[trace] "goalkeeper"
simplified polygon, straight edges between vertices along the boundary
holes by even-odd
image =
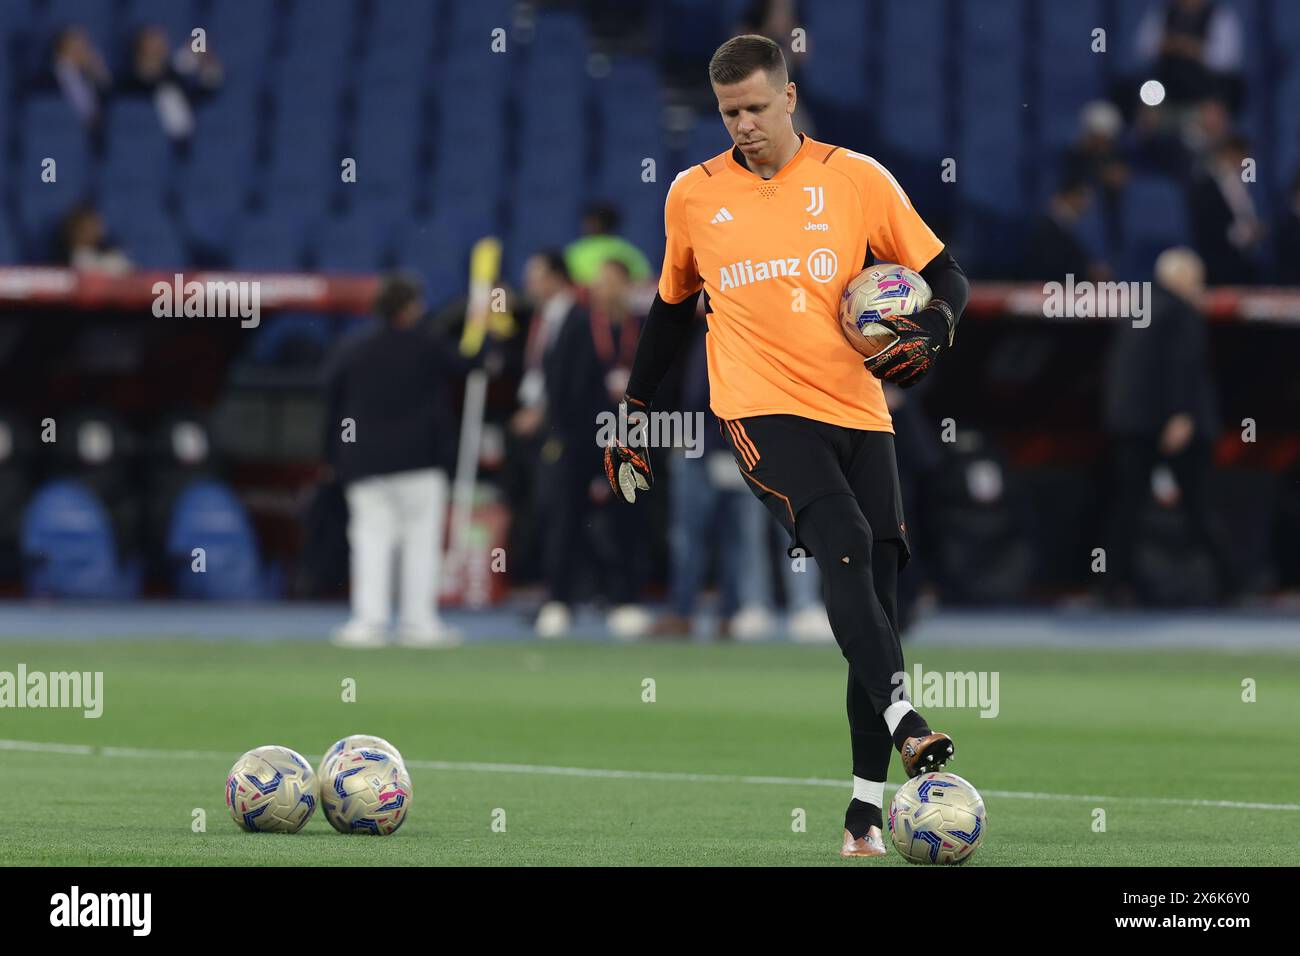
[[[904,666],[898,630],[897,578],[909,555],[891,427],[881,380],[907,387],[920,380],[950,346],[969,291],[965,276],[887,170],[871,157],[816,141],[792,128],[796,94],[779,47],[765,37],[740,35],[715,52],[708,68],[720,115],[735,147],[679,174],[669,190],[665,210],[666,246],[659,288],[636,354],[622,412],[649,411],[658,386],[688,338],[700,291],[706,291],[707,345],[711,406],[748,486],[822,570],[825,601],[837,642],[849,664],[847,699],[853,766],[853,797],[846,812],[843,856],[878,856],[886,853],[881,836],[883,792],[892,750],[897,749],[908,777],[943,766],[955,751],[948,735],[934,732],[908,700],[900,682]],[[884,320],[899,336],[894,344],[864,364],[839,330],[839,299],[846,282],[874,260],[900,263],[921,273],[934,293],[929,305],[917,315]],[[605,450],[606,474],[615,492],[629,502],[653,483],[643,428]]]

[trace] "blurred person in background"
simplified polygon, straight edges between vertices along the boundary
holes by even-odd
[[[56,88],[86,128],[97,129],[102,116],[103,103],[111,88],[112,78],[101,55],[83,27],[71,25],[58,32],[51,46],[48,83]]]
[[[1243,49],[1242,25],[1238,13],[1230,4],[1214,0],[1166,0],[1163,4],[1152,5],[1138,26],[1137,51],[1144,65],[1165,88],[1167,102],[1173,107],[1180,107],[1210,94],[1222,95],[1238,107],[1243,86],[1241,72]]]
[[[945,462],[941,447],[934,433],[934,427],[922,405],[922,397],[933,385],[933,380],[925,379],[912,389],[904,390],[888,384],[884,389],[886,402],[892,418],[898,455],[900,490],[905,514],[912,516],[910,534],[923,545],[913,554],[908,575],[899,578],[898,613],[900,634],[905,635],[914,622],[929,594],[932,600],[934,585],[933,568],[925,546],[928,531],[927,516],[933,514],[933,507],[927,508],[923,493],[931,478],[943,468]]]
[[[582,223],[583,236],[569,244],[564,251],[565,262],[572,282],[581,286],[589,286],[595,281],[601,266],[607,261],[612,259],[624,264],[633,282],[643,282],[650,278],[650,266],[644,254],[628,240],[618,235],[621,218],[617,208],[606,202],[594,202],[584,212]]]
[[[448,492],[448,474],[454,463],[457,428],[450,388],[469,368],[458,352],[421,326],[426,309],[420,281],[401,272],[384,277],[373,308],[384,325],[368,336],[345,343],[326,375],[326,462],[344,485],[349,512],[348,537],[351,554],[351,619],[334,634],[334,643],[349,647],[375,647],[386,642],[394,577],[394,553],[400,549],[398,641],[406,646],[435,647],[458,643],[458,635],[439,620],[436,606]]]
[[[606,533],[597,536],[597,541],[606,546],[599,563],[605,596],[612,605],[606,622],[612,633],[623,639],[639,637],[650,628],[651,617],[638,602],[649,571],[647,558],[640,550],[629,553],[622,548],[622,542],[644,539],[648,532],[645,509],[615,508],[612,494],[606,482],[598,479],[592,486],[592,493],[602,506],[600,514],[607,526]],[[625,392],[636,350],[643,317],[634,312],[632,306],[632,272],[621,258],[608,258],[601,264],[589,289],[591,334],[599,363],[604,373],[605,403],[616,402]]]
[[[801,548],[792,553],[779,543],[774,545],[770,516],[760,502],[751,494],[751,502],[742,508],[740,518],[741,536],[745,543],[745,564],[741,578],[741,610],[732,620],[731,635],[739,640],[755,640],[772,634],[777,628],[775,617],[775,595],[772,569],[775,556],[785,601],[786,628],[792,640],[802,643],[834,643],[834,634],[821,595],[821,577],[815,561]]]
[[[1119,321],[1110,351],[1104,391],[1104,422],[1113,444],[1108,562],[1104,591],[1109,604],[1132,606],[1139,597],[1135,576],[1135,562],[1143,510],[1151,498],[1151,472],[1158,462],[1167,463],[1177,481],[1180,506],[1197,545],[1207,551],[1214,565],[1223,601],[1237,596],[1241,585],[1221,530],[1213,520],[1208,481],[1211,472],[1213,446],[1218,430],[1218,401],[1208,355],[1208,332],[1202,305],[1205,283],[1205,267],[1194,251],[1182,247],[1167,250],[1157,257],[1149,326],[1136,327],[1129,321]]]
[[[1276,233],[1276,260],[1278,280],[1283,284],[1292,285],[1300,285],[1300,171],[1298,169],[1291,182],[1287,202],[1280,215]]]
[[[1214,152],[1212,162],[1197,174],[1189,189],[1189,211],[1196,249],[1206,266],[1206,280],[1209,285],[1231,284],[1249,284],[1257,279],[1261,270],[1261,255],[1268,228],[1259,214],[1249,184],[1243,181],[1243,160],[1249,155],[1249,146],[1244,138],[1234,135],[1226,138]]]
[[[172,52],[165,29],[155,25],[146,25],[136,33],[131,46],[130,67],[121,85],[123,96],[152,97],[162,129],[174,141],[187,141],[194,130],[193,102],[218,90],[223,80],[223,68],[216,57],[206,52],[196,53],[189,45]]]
[[[76,206],[65,216],[60,233],[60,258],[63,263],[80,272],[94,272],[112,275],[120,275],[130,271],[133,265],[124,252],[109,240],[103,218],[93,206],[84,203]]]
[[[1062,167],[1062,178],[1068,181],[1087,181],[1099,192],[1109,237],[1112,242],[1118,242],[1120,226],[1120,199],[1130,177],[1130,167],[1120,152],[1119,138],[1124,129],[1121,111],[1109,101],[1098,100],[1088,103],[1080,113],[1080,136],[1065,154]]]
[[[702,457],[690,458],[676,451],[670,459],[669,541],[670,551],[669,586],[670,610],[655,623],[655,636],[686,639],[692,634],[692,619],[704,580],[710,550],[714,552],[716,579],[719,588],[718,637],[757,641],[776,631],[771,524],[766,508],[751,492],[724,438],[718,421],[710,410],[704,329],[702,325],[686,356],[680,406],[684,415],[705,414]],[[804,643],[835,640],[820,594],[821,579],[815,563],[806,553],[798,564],[782,550],[778,557],[791,637]]]
[[[1089,249],[1080,225],[1092,202],[1093,188],[1086,178],[1076,175],[1064,180],[1051,197],[1048,208],[1038,219],[1031,232],[1025,251],[1028,274],[1025,278],[1060,281],[1069,273],[1077,278],[1101,282],[1110,277],[1110,268]]]
[[[564,637],[572,625],[572,607],[583,572],[591,569],[591,538],[592,486],[599,473],[593,454],[598,415],[607,405],[605,375],[595,345],[590,312],[578,304],[577,293],[560,250],[544,250],[529,257],[524,270],[525,291],[535,310],[525,346],[524,371],[518,393],[520,408],[511,419],[510,430],[527,442],[519,447],[534,475],[532,506],[539,519],[547,597],[536,618],[535,631],[542,638]]]
[[[744,579],[759,539],[756,532],[768,520],[764,509],[753,497],[736,467],[708,405],[709,398],[704,331],[702,323],[686,356],[679,406],[685,416],[706,415],[701,457],[687,457],[683,449],[673,449],[669,461],[669,610],[654,623],[654,637],[689,639],[711,552],[713,557],[720,600],[718,605],[719,637],[733,637],[734,618],[741,606],[742,594],[752,583]],[[619,509],[628,512],[643,509]]]
[[[1180,158],[1180,172],[1211,166],[1220,147],[1235,132],[1232,115],[1225,101],[1219,97],[1208,97],[1199,102],[1186,118],[1181,131],[1181,145],[1185,154]]]

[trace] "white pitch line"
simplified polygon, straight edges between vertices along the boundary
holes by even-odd
[[[594,779],[615,779],[666,782],[825,787],[848,788],[848,781],[834,779],[712,774],[684,772],[622,770],[505,763],[404,760],[408,767],[421,770],[563,776]],[[1300,812],[1300,804],[1284,804],[1201,799],[1009,791],[982,789],[981,794],[990,798],[1132,804],[1272,811]],[[231,760],[237,755],[225,752],[189,750],[169,750],[53,743],[0,739],[0,751],[18,751],[83,756],[127,757],[157,759]],[[897,784],[885,784],[888,790],[898,790]]]

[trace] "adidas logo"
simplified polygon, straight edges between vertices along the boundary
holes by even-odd
[[[734,217],[725,206],[720,208],[713,218],[709,222],[716,224],[735,220]]]

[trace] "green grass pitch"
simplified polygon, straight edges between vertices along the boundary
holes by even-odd
[[[75,643],[0,642],[0,669],[104,671],[105,711],[99,720],[57,710],[0,709],[0,770],[9,784],[0,791],[0,864],[155,865],[649,864],[899,866],[902,858],[841,861],[837,855],[850,773],[844,707],[845,664],[834,647],[674,645],[494,644],[443,651],[346,651],[302,643],[140,641]],[[1278,865],[1296,862],[1300,768],[1289,758],[1300,721],[1300,655],[1187,651],[908,649],[908,668],[998,671],[1001,713],[985,720],[973,709],[923,709],[932,725],[954,735],[959,753],[950,768],[982,789],[989,811],[988,837],[971,865]],[[392,838],[343,837],[318,812],[297,836],[244,834],[222,804],[225,774],[239,752],[270,742],[290,746],[314,761],[336,739],[353,732],[391,739],[411,765],[415,796],[409,822]],[[32,750],[26,742],[87,745],[74,753]],[[1257,681],[1257,703],[1242,702],[1242,679]],[[591,777],[560,768],[639,773]],[[356,702],[341,700],[348,677],[356,681]],[[206,811],[206,831],[191,828],[196,808]],[[1105,832],[1094,832],[1095,809],[1105,810]],[[645,679],[654,680],[655,702],[643,701]],[[1198,800],[1277,806],[1200,806]],[[895,758],[890,783],[903,779]]]

